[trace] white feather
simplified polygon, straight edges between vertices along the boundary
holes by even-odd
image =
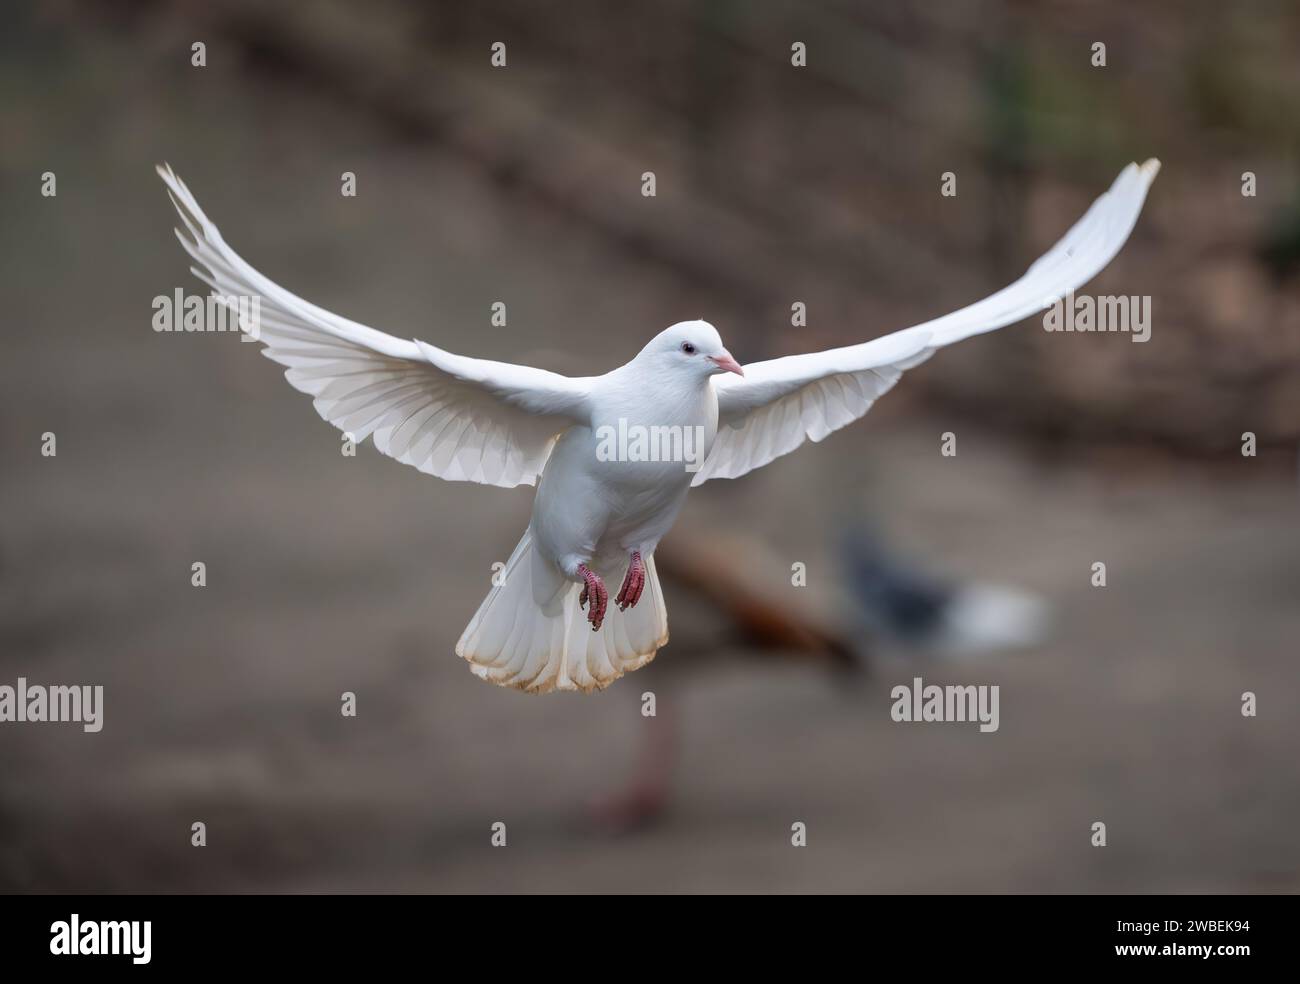
[[[177,237],[198,265],[192,272],[211,287],[216,298],[259,297],[261,317],[254,333],[266,347],[263,354],[287,367],[285,377],[295,388],[311,396],[318,414],[359,442],[370,436],[378,451],[436,477],[508,487],[536,483],[556,437],[574,423],[587,420],[590,380],[570,378],[540,369],[458,356],[420,341],[403,340],[333,314],[303,300],[260,274],[229,247],[171,167],[158,167],[185,228]]]
[[[1075,225],[1017,281],[985,299],[944,316],[862,344],[746,365],[744,377],[726,376],[716,382],[721,428],[707,461],[694,480],[696,486],[712,478],[735,478],[794,450],[807,439],[817,441],[862,415],[897,382],[903,371],[924,361],[940,348],[970,336],[1001,328],[1045,309],[1067,293],[1088,283],[1118,252],[1133,229],[1150,186],[1160,167],[1154,158],[1141,165],[1129,164]]]

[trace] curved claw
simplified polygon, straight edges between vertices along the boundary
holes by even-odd
[[[591,605],[588,610],[587,619],[594,631],[600,630],[608,605],[608,592],[603,582],[599,576],[585,565],[579,565],[578,571],[584,580],[584,587],[579,599],[580,607],[586,608],[587,602],[591,600]]]
[[[644,563],[639,552],[634,550],[621,588],[615,600],[621,612],[636,605],[640,598],[646,582],[646,572]]]

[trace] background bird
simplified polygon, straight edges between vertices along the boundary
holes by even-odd
[[[666,607],[654,564],[654,551],[675,520],[690,487],[713,478],[735,478],[861,417],[902,375],[947,344],[1021,320],[1087,282],[1111,260],[1129,236],[1160,164],[1130,164],[1062,239],[1007,288],[946,316],[858,345],[739,366],[707,321],[683,321],[656,335],[630,362],[601,376],[573,378],[534,368],[455,355],[418,340],[403,340],[327,312],[274,284],[235,254],[170,167],[159,167],[185,228],[177,235],[197,265],[193,270],[225,304],[247,296],[261,297],[260,323],[240,325],[267,346],[263,354],[286,366],[289,383],[311,396],[322,417],[359,441],[370,435],[379,451],[437,477],[508,487],[539,483],[531,520],[497,582],[455,647],[482,679],[531,691],[596,690],[651,660],[668,638]],[[702,433],[702,467],[691,471],[682,460],[635,460],[597,453],[604,432],[663,427]],[[609,586],[622,577],[614,614],[609,611]]]
[[[974,657],[1003,650],[1027,648],[1043,641],[1050,625],[1050,607],[1034,594],[1005,585],[983,582],[964,582],[936,574],[890,545],[880,532],[852,520],[844,525],[838,545],[839,559],[844,571],[845,594],[852,599],[855,621],[866,637],[890,642],[905,650],[926,650],[949,657]]]

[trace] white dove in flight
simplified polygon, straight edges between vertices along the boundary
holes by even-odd
[[[440,478],[507,487],[537,484],[531,521],[494,586],[458,640],[456,651],[483,680],[528,691],[595,690],[648,663],[668,639],[666,606],[654,565],[654,549],[676,520],[689,488],[713,478],[736,478],[858,419],[909,369],[950,343],[1025,319],[1085,284],[1119,252],[1136,222],[1159,161],[1128,165],[1065,236],[1009,287],[953,313],[861,344],[740,366],[707,321],[684,321],[659,332],[630,362],[601,376],[572,378],[540,369],[455,355],[419,340],[403,340],[323,310],[270,281],[234,252],[169,165],[158,168],[185,228],[176,233],[217,300],[233,308],[235,298],[261,298],[256,336],[295,388],[311,396],[318,414],[359,442],[369,435],[378,451]],[[609,434],[637,432],[698,434],[698,467],[690,471],[680,460],[633,460],[645,455],[601,453]],[[621,575],[617,614],[608,612],[608,585]]]

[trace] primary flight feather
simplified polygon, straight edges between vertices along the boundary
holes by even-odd
[[[736,478],[862,417],[905,371],[952,342],[1022,320],[1085,284],[1118,253],[1135,224],[1160,162],[1128,165],[1075,225],[1013,285],[951,314],[862,344],[739,366],[713,327],[702,320],[677,323],[657,335],[630,362],[601,376],[572,378],[540,369],[455,355],[424,342],[397,338],[323,310],[268,280],[231,249],[171,167],[158,168],[183,224],[177,236],[220,303],[243,297],[260,297],[260,319],[240,326],[255,335],[295,388],[310,395],[319,415],[359,441],[370,435],[377,450],[436,477],[501,486],[538,485],[530,524],[455,648],[477,675],[498,684],[534,691],[599,689],[650,661],[668,637],[666,608],[654,565],[654,550],[672,525],[690,487],[713,478]],[[611,453],[611,435],[682,435],[673,455]],[[606,583],[623,577],[612,613]]]

